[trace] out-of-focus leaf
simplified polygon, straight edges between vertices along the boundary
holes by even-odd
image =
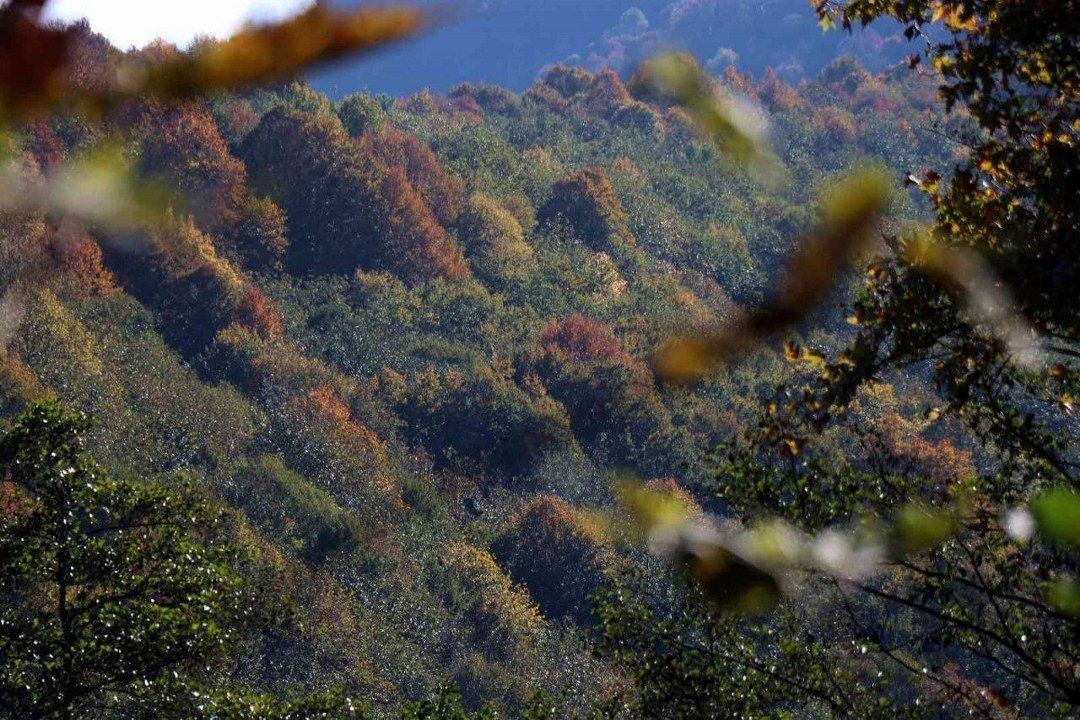
[[[934,242],[927,234],[923,233],[910,238],[904,246],[905,255],[911,264],[949,287],[964,303],[973,320],[986,326],[1009,350],[1014,363],[1024,366],[1034,366],[1042,360],[1043,356],[1039,335],[1019,313],[1010,293],[983,258],[973,250]]]
[[[658,555],[665,557],[700,586],[708,599],[720,609],[752,613],[762,612],[770,607],[781,595],[781,583],[766,561],[756,561],[757,555],[746,551],[746,547],[761,544],[761,556],[771,561],[779,551],[777,542],[770,545],[771,553],[764,552],[768,533],[764,530],[752,540],[746,537],[727,537],[710,524],[692,516],[683,499],[631,481],[624,481],[617,488],[618,496],[646,538],[650,549]]]
[[[690,514],[684,500],[667,493],[656,490],[631,480],[624,480],[615,488],[619,499],[642,529],[647,531],[658,526],[674,526],[685,522]]]
[[[719,544],[700,552],[681,552],[677,557],[698,583],[706,596],[718,609],[748,614],[758,614],[771,608],[781,597],[781,585],[777,577],[767,569],[736,554]]]
[[[36,180],[27,178],[18,164],[9,160],[0,167],[0,210],[35,211],[74,218],[105,229],[128,230],[140,228],[160,217],[166,205],[166,195],[158,185],[138,177],[119,145],[103,144],[61,166],[49,174]]]
[[[943,509],[914,505],[906,505],[895,515],[893,527],[894,538],[898,551],[905,554],[918,552],[939,546],[949,538],[954,530],[955,520],[951,512]]]
[[[740,102],[732,96],[722,96],[711,77],[688,54],[669,54],[643,63],[639,73],[639,80],[662,96],[686,109],[702,133],[723,153],[745,163],[771,164],[775,162],[767,142],[767,123],[763,115],[746,102]]]
[[[319,3],[303,13],[277,24],[253,26],[221,42],[210,43],[196,50],[159,62],[126,67],[121,74],[118,90],[126,95],[151,94],[171,99],[243,87],[293,75],[312,65],[371,50],[388,43],[415,34],[420,28],[424,17],[420,9],[404,6],[366,7],[348,11],[333,11],[325,4]]]
[[[889,178],[880,170],[868,169],[852,173],[836,185],[823,207],[823,222],[817,231],[804,239],[788,267],[784,281],[777,290],[773,301],[718,331],[701,337],[677,337],[668,341],[659,349],[653,368],[660,378],[669,382],[682,383],[695,381],[722,362],[765,336],[797,322],[821,300],[831,287],[842,267],[863,248],[871,236],[889,196]]]
[[[1045,597],[1051,605],[1067,615],[1080,618],[1080,583],[1074,578],[1066,578],[1048,583],[1044,588]]]
[[[62,89],[65,63],[68,56],[71,40],[69,33],[60,29],[42,26],[38,21],[46,0],[12,0],[0,8],[0,113],[7,115],[22,115],[39,109],[53,101]]]
[[[1080,493],[1070,489],[1061,488],[1047,491],[1036,497],[1031,504],[1031,510],[1038,531],[1042,536],[1051,541],[1080,548]]]
[[[16,0],[0,8],[0,112],[16,117],[51,107],[63,106],[96,113],[122,102],[149,96],[176,99],[246,87],[294,75],[311,66],[366,51],[418,33],[428,16],[420,9],[407,6],[366,7],[345,11],[334,10],[322,2],[294,17],[278,23],[251,26],[225,40],[209,42],[191,51],[156,60],[144,57],[122,64],[110,85],[90,91],[73,89],[66,84],[65,67],[75,31],[40,24],[40,11],[45,0]]]

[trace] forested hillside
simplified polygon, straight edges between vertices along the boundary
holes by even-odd
[[[207,567],[206,617],[194,623],[183,673],[209,689],[286,699],[321,691],[363,702],[378,717],[457,717],[455,690],[470,713],[484,706],[510,716],[709,717],[735,712],[751,717],[921,716],[916,696],[952,714],[962,693],[1009,695],[985,717],[1013,717],[1075,695],[1068,646],[1031,638],[1064,680],[1047,694],[997,689],[992,655],[971,665],[946,636],[902,656],[917,671],[924,661],[952,688],[935,696],[917,678],[878,683],[859,659],[872,632],[883,655],[921,632],[912,608],[890,611],[887,629],[851,634],[839,599],[813,590],[774,617],[710,620],[646,547],[611,526],[633,524],[618,491],[628,477],[694,516],[748,507],[787,508],[800,526],[816,532],[847,516],[839,497],[904,500],[916,475],[939,503],[998,462],[961,415],[924,410],[941,402],[931,361],[873,368],[866,388],[850,391],[843,425],[820,421],[813,439],[786,435],[776,389],[796,385],[859,337],[861,321],[880,309],[866,304],[863,272],[846,272],[822,306],[694,384],[664,383],[653,372],[657,349],[674,335],[700,336],[767,302],[801,241],[832,221],[828,191],[855,168],[873,167],[895,189],[864,256],[934,215],[939,195],[900,186],[928,169],[943,186],[979,131],[966,111],[944,112],[936,69],[902,65],[871,73],[852,57],[840,57],[795,86],[770,69],[755,77],[716,66],[717,91],[766,125],[776,164],[755,175],[700,135],[691,114],[640,77],[555,65],[522,94],[483,83],[395,98],[358,93],[331,100],[300,81],[172,103],[147,95],[92,117],[40,114],[5,135],[3,153],[27,187],[52,187],[58,172],[107,145],[131,162],[161,214],[157,222],[101,229],[40,210],[7,207],[0,216],[3,285],[0,401],[7,433],[0,454],[18,486],[27,467],[61,454],[98,503],[156,526],[156,508],[213,520],[214,531],[178,531],[110,555],[109,572],[144,553],[142,567]],[[84,26],[77,31],[71,76],[81,88],[94,88],[126,61],[168,62],[178,51],[163,45],[123,54]],[[159,674],[182,716],[233,717],[168,686],[169,614],[138,632],[162,633]],[[116,717],[151,717],[124,679],[87,684]],[[0,679],[0,700],[30,717],[98,717],[93,710],[52,716],[13,683],[21,665]],[[760,429],[787,448],[780,463],[764,461],[748,438]],[[13,528],[30,501],[4,484],[0,515]],[[235,632],[218,628],[210,607],[240,617]],[[851,611],[854,626],[872,625],[879,605]],[[230,648],[205,664],[190,646]],[[909,587],[898,564],[883,587]],[[771,675],[797,678],[792,696]],[[835,674],[824,658],[850,653]]]

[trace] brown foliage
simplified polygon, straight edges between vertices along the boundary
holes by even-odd
[[[244,182],[244,169],[242,163],[231,155],[211,115],[203,105],[188,104],[156,110],[150,106],[135,119],[137,132],[143,137],[143,164],[146,172],[165,176],[194,217],[197,225],[206,232],[217,233],[235,221]]]
[[[315,115],[282,108],[269,112],[244,143],[244,157],[256,183],[282,205],[288,217],[292,240],[286,260],[287,269],[299,273],[341,273],[359,269],[393,271],[412,283],[433,277],[462,278],[469,273],[464,257],[401,167],[386,167],[376,154],[370,137],[352,140],[336,117]]]
[[[814,119],[814,124],[818,130],[822,143],[831,146],[844,146],[855,141],[858,134],[854,116],[850,112],[834,106],[827,106],[819,110]]]
[[[634,100],[630,93],[615,72],[610,69],[606,68],[593,78],[591,83],[586,92],[586,99],[584,105],[592,114],[610,118],[623,107],[631,104]]]
[[[608,325],[580,314],[574,314],[558,322],[551,321],[542,335],[541,342],[547,351],[562,352],[579,362],[630,360]]]
[[[424,199],[441,224],[448,227],[461,211],[465,201],[465,185],[462,179],[450,174],[441,164],[431,149],[420,141],[415,135],[400,130],[391,126],[373,137],[372,144],[375,153],[385,165],[403,169],[409,181]]]
[[[279,311],[269,299],[256,287],[249,285],[244,288],[242,297],[238,304],[234,313],[236,321],[252,330],[263,339],[271,339],[279,337],[282,331],[282,321]]]
[[[221,129],[226,139],[230,142],[240,142],[258,123],[258,117],[249,102],[236,98],[232,98],[223,102],[219,112]]]
[[[502,114],[514,114],[520,109],[520,101],[517,95],[511,91],[501,87],[489,85],[468,83],[461,83],[450,90],[450,98],[472,100],[481,108],[486,111]]]
[[[460,249],[436,219],[417,191],[412,187],[401,168],[393,167],[385,170],[380,189],[384,208],[376,220],[386,247],[387,260],[402,278],[414,282],[431,277],[442,276],[452,279],[462,278],[469,274],[468,267]]]
[[[806,102],[796,89],[782,81],[772,68],[767,68],[760,86],[760,98],[771,111],[786,111],[797,110],[805,108]]]
[[[921,476],[934,482],[936,486],[945,487],[968,480],[976,475],[971,452],[957,448],[947,437],[936,441],[926,438],[913,423],[905,420],[895,411],[888,411],[879,422],[877,432],[868,437],[868,455],[883,466]]]
[[[51,232],[52,237],[49,246],[55,265],[70,288],[83,295],[91,296],[108,294],[116,290],[115,275],[104,267],[102,250],[96,240],[83,230],[63,223],[61,226]]]

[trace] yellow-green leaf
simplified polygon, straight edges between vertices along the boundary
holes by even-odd
[[[1039,533],[1049,541],[1080,547],[1080,493],[1070,489],[1062,488],[1043,492],[1031,502],[1031,509]]]

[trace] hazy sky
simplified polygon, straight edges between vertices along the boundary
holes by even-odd
[[[158,37],[184,47],[198,35],[225,36],[232,33],[247,20],[263,20],[281,18],[312,4],[312,0],[189,0],[162,2],[155,0],[54,0],[46,5],[46,13],[49,18],[71,21],[86,17],[94,30],[104,35],[120,48],[144,45]]]

